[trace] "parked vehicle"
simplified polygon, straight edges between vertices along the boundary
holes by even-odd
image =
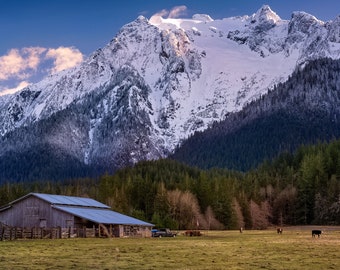
[[[177,233],[172,232],[170,229],[166,228],[162,228],[158,229],[153,229],[152,232],[152,237],[160,237],[158,238],[165,237],[176,237]]]

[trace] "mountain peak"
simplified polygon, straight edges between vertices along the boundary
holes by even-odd
[[[302,11],[297,11],[292,13],[292,15],[291,19],[289,23],[289,33],[297,32],[301,32],[307,34],[311,33],[310,32],[310,27],[314,26],[316,27],[325,25],[324,24],[324,22],[319,20],[315,17],[312,15]]]
[[[252,17],[252,21],[256,21],[260,23],[269,22],[275,24],[282,19],[273,11],[271,9],[268,5],[263,5]]]
[[[148,19],[142,15],[141,15],[137,17],[136,22],[148,22]]]
[[[305,23],[314,24],[312,23],[320,24],[324,24],[324,22],[320,20],[319,20],[314,16],[310,14],[303,11],[296,11],[292,13],[291,21],[301,21]]]
[[[123,26],[119,32],[119,33],[123,31],[127,28],[128,29],[138,27],[141,25],[147,25],[149,24],[149,20],[145,17],[143,15],[139,15],[135,20]]]
[[[196,20],[204,22],[210,22],[214,21],[209,15],[205,14],[194,14],[192,17],[193,20]]]

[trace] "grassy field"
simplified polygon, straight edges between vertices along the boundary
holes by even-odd
[[[241,234],[237,231],[203,232],[203,237],[188,237],[181,235],[175,238],[142,238],[84,239],[34,240],[23,240],[0,242],[0,269],[128,269],[260,269],[340,269],[340,230],[328,230],[319,238],[312,238],[310,230],[293,228],[285,228],[282,235],[278,235],[275,230],[255,231],[245,231]]]

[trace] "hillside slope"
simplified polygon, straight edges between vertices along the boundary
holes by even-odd
[[[203,168],[218,167],[240,170],[247,170],[258,165],[266,159],[270,159],[285,151],[293,151],[302,144],[310,144],[340,138],[340,60],[323,59],[312,61],[302,70],[297,70],[286,83],[280,84],[267,94],[263,96],[258,100],[249,104],[239,112],[230,114],[227,119],[214,125],[205,132],[197,133],[186,141],[177,149],[172,157],[177,160]]]

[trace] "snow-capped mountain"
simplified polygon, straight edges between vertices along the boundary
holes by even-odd
[[[265,94],[279,82],[284,82],[297,67],[302,68],[310,60],[327,57],[335,59],[340,58],[340,15],[333,21],[323,22],[304,12],[294,12],[290,20],[283,20],[266,5],[252,15],[215,20],[204,14],[195,14],[192,19],[167,19],[157,16],[147,19],[141,16],[123,27],[106,47],[97,50],[79,66],[53,75],[10,96],[0,97],[0,158],[5,159],[7,154],[26,152],[40,144],[48,145],[84,164],[103,164],[107,167],[117,168],[144,159],[153,159],[167,156],[180,143],[195,132],[204,130],[215,121],[222,121],[229,112],[239,111],[246,104]]]

